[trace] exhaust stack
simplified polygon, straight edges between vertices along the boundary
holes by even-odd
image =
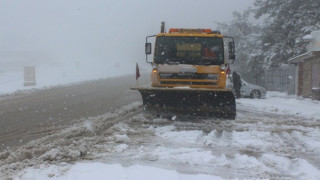
[[[162,21],[161,24],[161,33],[165,33],[165,22]]]

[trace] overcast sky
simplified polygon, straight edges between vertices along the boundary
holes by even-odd
[[[132,63],[139,62],[143,63],[145,59],[144,48],[145,36],[158,33],[160,29],[160,21],[166,21],[167,28],[174,27],[197,28],[215,28],[213,21],[225,22],[231,20],[233,11],[242,11],[252,4],[254,0],[135,0],[137,1],[129,0],[0,0],[0,61],[5,62],[8,57],[19,56],[17,59],[29,58],[32,63],[36,62],[59,61],[72,64],[76,62],[82,64],[90,62],[106,66],[111,65],[120,69],[126,66],[127,62]]]

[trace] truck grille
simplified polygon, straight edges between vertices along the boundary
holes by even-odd
[[[217,85],[217,83],[215,82],[193,82],[177,81],[172,82],[174,81],[161,81],[161,84],[164,85]]]
[[[219,76],[218,74],[206,74],[190,73],[159,73],[160,79],[191,79],[206,80],[218,80]]]

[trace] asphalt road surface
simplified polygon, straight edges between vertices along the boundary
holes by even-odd
[[[134,101],[142,101],[138,92],[130,91],[129,88],[136,85],[135,75],[125,76],[98,80],[41,90],[25,91],[4,97],[0,97],[0,152],[4,150],[24,144],[30,141],[51,133],[55,131],[55,128],[67,126],[82,118],[93,117],[112,111]],[[148,84],[149,80],[148,75],[144,75],[139,80],[139,84]]]

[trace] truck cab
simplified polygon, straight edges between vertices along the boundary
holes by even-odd
[[[171,28],[168,33],[160,33],[156,35],[154,53],[154,57],[152,63],[153,69],[151,75],[152,87],[179,87],[223,89],[226,87],[226,75],[225,70],[227,65],[224,41],[224,38],[219,31],[213,31],[210,29],[193,29]],[[148,48],[151,50],[151,44],[147,42],[146,45],[146,54],[151,54]],[[230,48],[229,57],[234,58],[234,51],[231,43]]]

